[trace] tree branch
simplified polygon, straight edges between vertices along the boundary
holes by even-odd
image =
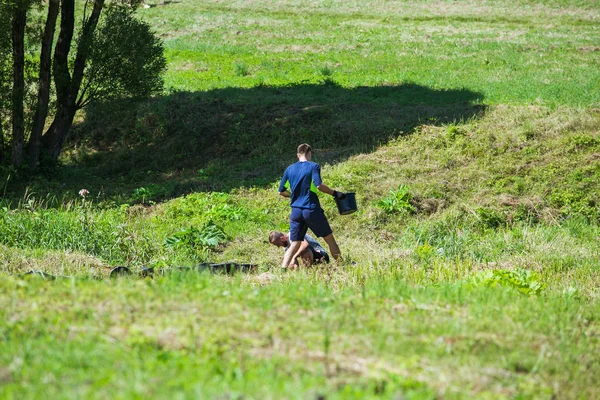
[[[54,54],[53,72],[57,95],[57,103],[67,105],[70,90],[71,78],[68,65],[68,56],[73,35],[74,25],[74,0],[61,0],[61,27]]]
[[[82,29],[82,32],[78,46],[76,58],[73,67],[73,78],[71,88],[71,94],[74,100],[77,97],[83,78],[86,63],[93,37],[94,29],[95,31],[104,4],[104,0],[95,0],[93,9],[91,15],[86,21]]]

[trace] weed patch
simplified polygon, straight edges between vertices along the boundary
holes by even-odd
[[[407,185],[400,185],[397,190],[391,190],[387,197],[385,197],[377,202],[377,206],[387,213],[391,214],[395,213],[406,214],[411,214],[416,212],[416,209],[411,203],[412,196]]]
[[[184,250],[204,253],[209,250],[225,243],[230,239],[223,230],[223,229],[210,220],[208,223],[199,229],[194,227],[186,228],[179,231],[165,240],[165,246],[175,250]]]
[[[532,271],[523,269],[516,270],[495,270],[482,272],[472,277],[468,282],[469,286],[477,287],[481,286],[490,287],[500,286],[514,289],[525,295],[531,296],[535,295],[540,296],[545,286],[540,280],[540,276]]]

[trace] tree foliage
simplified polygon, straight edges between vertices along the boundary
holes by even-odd
[[[152,32],[148,24],[135,18],[133,8],[121,5],[112,5],[107,8],[103,19],[94,36],[93,43],[89,57],[89,64],[86,71],[84,87],[78,101],[79,106],[84,106],[94,100],[105,100],[129,97],[145,97],[159,92],[163,86],[162,74],[166,68],[166,62],[163,53],[162,43]]]
[[[0,31],[0,134],[4,132],[4,130],[8,113],[7,109],[9,106],[11,90],[12,60],[11,36],[10,29],[4,29],[11,25],[11,14],[6,4],[0,4],[0,27],[4,27]],[[1,153],[4,146],[4,141],[2,135],[0,145],[0,160],[2,155]]]
[[[0,26],[3,29],[0,29],[0,106],[5,105],[1,101],[7,97],[7,93],[10,89],[10,76],[11,72],[10,65],[12,61],[11,58],[11,40],[10,29],[6,29],[11,25],[11,14],[8,8],[5,4],[0,4]]]
[[[160,92],[163,86],[162,75],[166,67],[162,43],[151,30],[149,25],[134,18],[138,0],[86,0],[82,15],[76,15],[75,0],[3,0],[0,4],[0,26],[10,28],[0,30],[0,162],[7,162],[8,144],[12,141],[12,163],[18,167],[25,158],[26,148],[31,167],[36,167],[42,154],[47,154],[51,160],[57,161],[77,111],[91,102],[127,97],[144,97]],[[47,10],[46,17],[34,18],[29,11],[34,6],[41,7],[41,11]],[[28,23],[28,29],[23,29],[23,23]]]

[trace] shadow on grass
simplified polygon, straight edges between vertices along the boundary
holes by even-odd
[[[84,173],[111,195],[111,190],[129,190],[147,185],[155,185],[149,196],[170,197],[193,191],[227,191],[233,188],[266,185],[277,180],[287,165],[295,161],[295,150],[298,144],[308,141],[314,148],[313,160],[323,164],[340,162],[354,154],[372,151],[377,146],[393,138],[411,133],[421,124],[439,124],[470,119],[482,115],[482,94],[466,90],[437,90],[413,84],[394,86],[343,88],[332,82],[320,84],[298,84],[280,87],[228,88],[202,92],[177,92],[142,102],[120,101],[89,107],[82,121],[74,127],[67,151],[74,161],[66,169],[77,175]]]

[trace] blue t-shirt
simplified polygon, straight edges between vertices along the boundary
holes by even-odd
[[[291,207],[307,209],[320,209],[320,203],[317,194],[317,186],[322,184],[320,173],[320,167],[317,163],[309,161],[298,161],[288,167],[285,171],[279,187],[279,192],[288,191],[291,193],[290,201]]]

